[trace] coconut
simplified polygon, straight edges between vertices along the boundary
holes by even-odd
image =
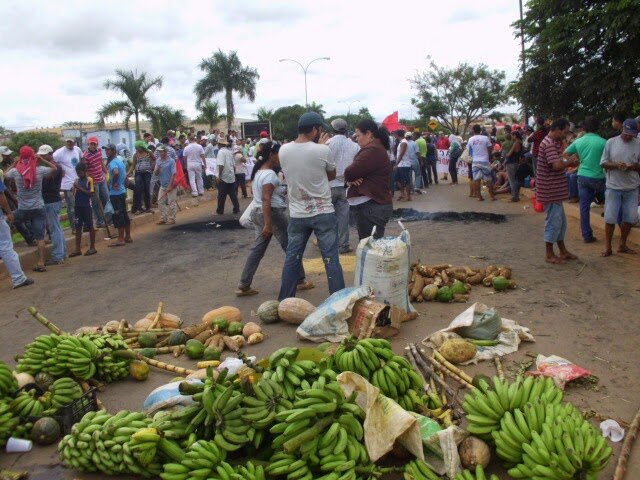
[[[459,454],[463,467],[470,470],[475,470],[476,466],[481,465],[484,469],[489,463],[491,454],[488,446],[485,442],[474,436],[470,436],[461,442],[459,449]]]
[[[440,354],[447,360],[455,364],[464,363],[474,358],[477,348],[474,344],[462,339],[450,339],[445,341],[439,349]]]

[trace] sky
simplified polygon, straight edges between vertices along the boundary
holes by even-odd
[[[409,79],[428,68],[430,56],[438,65],[452,67],[461,62],[484,63],[493,69],[505,70],[509,81],[517,77],[519,44],[510,25],[518,16],[518,0],[451,0],[446,2],[426,0],[407,0],[397,3],[366,0],[307,2],[287,0],[168,1],[114,0],[99,3],[80,0],[4,0],[0,32],[0,63],[2,72],[0,126],[15,130],[58,125],[67,121],[95,121],[97,108],[108,101],[122,99],[118,93],[102,88],[116,68],[136,70],[163,77],[164,87],[150,94],[151,103],[171,105],[193,118],[196,114],[193,87],[202,74],[197,65],[216,50],[236,51],[243,64],[259,70],[255,103],[235,97],[237,117],[251,118],[259,107],[276,108],[306,101],[302,68],[281,58],[295,59],[304,64],[320,56],[331,60],[313,62],[307,75],[309,101],[323,104],[328,116],[347,113],[351,101],[351,112],[366,105],[377,120],[398,109],[401,117],[414,117],[416,109],[411,106],[412,90]],[[224,112],[223,94],[216,96]]]

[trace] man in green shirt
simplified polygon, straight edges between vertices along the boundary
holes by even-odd
[[[415,143],[418,148],[418,158],[420,166],[420,171],[423,178],[422,184],[424,188],[428,188],[428,178],[426,174],[426,168],[427,146],[427,142],[424,136],[426,134],[418,134],[418,137],[415,141]]]
[[[578,180],[581,226],[582,237],[585,243],[591,243],[596,241],[590,223],[590,207],[596,194],[604,195],[606,184],[604,171],[600,164],[600,160],[606,144],[606,140],[596,133],[598,122],[594,117],[587,117],[583,122],[584,135],[574,141],[564,152],[565,159],[574,155],[579,158],[580,164],[577,172]]]

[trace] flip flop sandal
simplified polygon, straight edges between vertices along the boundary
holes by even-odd
[[[44,266],[36,266],[38,265],[34,266],[32,270],[35,272],[46,272],[47,270],[48,269]]]
[[[255,295],[259,293],[258,291],[250,288],[245,290],[239,289],[238,288],[235,292],[236,296],[240,297],[247,296]]]
[[[68,255],[69,258],[80,256],[83,254],[80,252],[73,252]]]
[[[126,245],[123,243],[116,243],[108,245],[108,247],[121,247]]]
[[[315,288],[315,285],[311,282],[304,282],[297,285],[297,290],[301,291],[308,290]]]
[[[132,239],[131,239],[127,239],[129,240],[125,240],[125,243],[129,244],[134,242],[133,241]]]
[[[97,254],[97,250],[93,249],[86,250],[88,251],[84,253],[84,256],[88,256],[92,255]]]

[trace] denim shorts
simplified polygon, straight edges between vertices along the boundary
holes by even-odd
[[[638,222],[638,200],[639,196],[638,189],[628,190],[618,190],[607,188],[605,194],[605,198],[604,219],[607,224],[615,225],[618,221],[620,211],[622,211],[622,222],[633,225]]]
[[[17,223],[25,222],[30,222],[30,229],[35,240],[44,240],[46,223],[46,214],[44,208],[38,209],[18,209],[13,212],[14,216],[14,221]]]
[[[557,203],[544,204],[544,210],[546,214],[544,233],[544,240],[548,243],[555,243],[564,240],[567,228],[567,221],[562,202]]]

